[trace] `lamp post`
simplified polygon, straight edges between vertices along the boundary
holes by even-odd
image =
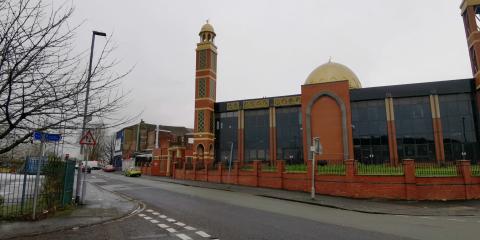
[[[93,57],[95,38],[95,36],[101,36],[106,37],[106,33],[95,31],[93,31],[92,34],[91,50],[90,54],[89,65],[87,82],[86,87],[86,94],[84,110],[83,118],[82,131],[82,136],[85,134],[87,117],[88,104],[89,100],[89,96],[91,77],[91,73]],[[82,183],[82,187],[81,204],[84,204],[86,192],[86,185],[87,163],[88,155],[87,157],[88,152],[88,150],[86,154],[82,146],[82,148],[81,149],[83,153],[84,157],[84,165],[85,171],[83,175]],[[79,166],[79,172],[78,176],[80,176],[81,171]],[[77,191],[77,197],[78,195],[78,189]]]

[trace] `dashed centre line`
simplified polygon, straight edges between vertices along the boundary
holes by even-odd
[[[211,236],[203,231],[198,231],[195,233],[202,237],[207,238]]]
[[[167,228],[169,228],[169,226],[165,224],[159,224],[156,226],[158,226],[164,229]]]
[[[183,240],[191,240],[193,239],[188,236],[184,234],[177,234],[176,236]]]
[[[182,227],[186,230],[193,231],[198,235],[204,238],[209,238],[212,236],[203,231],[196,231],[197,230],[195,227],[189,226],[182,222],[178,222],[178,221],[172,218],[169,218],[165,215],[160,215],[159,217],[171,223],[173,223],[178,226]],[[161,222],[145,214],[138,214],[139,217],[143,217],[145,220],[149,220],[152,223],[157,224],[157,226],[163,229],[164,229],[170,233],[177,233],[176,229],[171,227],[168,225],[162,223],[158,224],[157,223]],[[182,240],[192,240],[192,238],[186,234],[182,233],[176,234],[176,236]],[[151,209],[149,209],[145,211],[156,216],[161,214]],[[453,219],[449,219],[448,220],[456,221],[460,221],[462,220]],[[211,240],[220,240],[217,238],[213,239]]]

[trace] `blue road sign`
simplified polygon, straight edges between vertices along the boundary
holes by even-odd
[[[44,139],[45,141],[52,142],[57,142],[61,140],[62,138],[61,134],[53,134],[41,132],[34,132],[34,136],[33,134],[35,140],[40,140],[40,141]]]

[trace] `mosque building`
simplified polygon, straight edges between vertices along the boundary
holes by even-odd
[[[480,33],[479,28],[480,0],[465,0],[461,6],[467,37],[474,78],[389,86],[363,88],[360,80],[354,72],[345,65],[330,61],[314,69],[303,83],[300,94],[295,95],[216,102],[217,47],[215,43],[216,34],[212,25],[207,22],[200,30],[196,52],[195,103],[195,115],[193,157],[194,161],[211,163],[230,160],[249,163],[255,160],[273,163],[277,160],[284,160],[290,164],[302,164],[313,158],[310,149],[312,139],[318,137],[323,147],[323,153],[315,158],[328,161],[354,159],[360,162],[398,164],[404,159],[413,159],[418,162],[432,162],[441,163],[463,159],[467,159],[476,162],[480,159],[480,146],[478,141],[480,134],[479,118],[480,94]]]

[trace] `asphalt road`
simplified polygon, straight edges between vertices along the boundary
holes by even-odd
[[[366,214],[260,197],[242,193],[192,187],[140,178],[128,178],[117,174],[97,172],[90,176],[90,181],[106,189],[132,197],[145,203],[145,210],[136,216],[110,223],[87,228],[34,237],[28,239],[180,239],[184,240],[195,239],[273,239],[277,240],[288,239],[378,239],[386,240],[393,239],[480,239],[480,217],[419,217]]]

